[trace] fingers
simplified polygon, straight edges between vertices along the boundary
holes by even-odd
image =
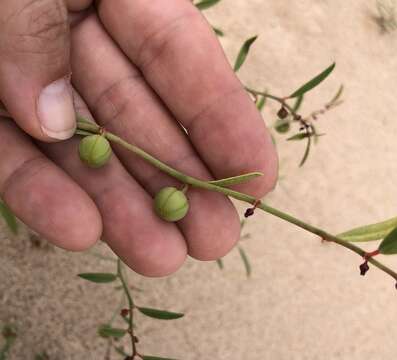
[[[81,189],[77,184],[45,157],[15,125],[11,120],[0,118],[0,131],[1,135],[0,148],[1,157],[0,166],[0,195],[20,219],[34,230],[56,245],[69,250],[82,250],[94,244],[100,237],[102,226],[99,214],[93,202]]]
[[[145,78],[187,130],[191,140],[200,155],[215,176],[219,178],[236,175],[251,171],[261,171],[266,175],[250,183],[237,188],[259,197],[273,188],[277,175],[277,157],[270,137],[256,108],[233,73],[213,32],[198,11],[188,0],[169,0],[166,7],[163,1],[159,0],[148,1],[144,0],[119,0],[116,7],[111,1],[101,1],[97,7],[101,20],[108,31],[134,63],[139,66]]]
[[[2,0],[0,15],[0,98],[19,126],[35,138],[47,141],[67,139],[73,135],[75,128],[75,116],[69,78],[70,74],[69,53],[69,30],[67,10],[63,0]],[[73,7],[78,3],[74,0]]]
[[[140,76],[138,71],[120,51],[101,26],[95,16],[91,16],[72,30],[73,48],[72,64],[75,84],[100,123],[108,130],[121,136],[128,141],[142,148],[163,161],[188,174],[204,179],[209,179],[211,175],[195,152],[183,131],[156,95]],[[230,201],[222,195],[190,188],[188,192],[190,207],[189,215],[177,224],[186,238],[190,255],[202,260],[213,260],[226,254],[239,238],[239,220],[237,214]],[[116,147],[117,153],[125,166],[150,194],[154,195],[161,187],[173,185],[182,186],[169,177],[124,149]]]
[[[104,229],[104,239],[120,258],[135,271],[147,276],[165,276],[177,270],[184,262],[187,250],[185,241],[175,225],[160,220],[153,211],[152,199],[145,191],[126,171],[114,155],[107,165],[99,169],[91,169],[84,165],[78,157],[78,137],[60,143],[43,145],[46,153],[72,176],[88,193],[95,201],[102,216]],[[81,99],[75,99],[78,113],[86,117],[90,116]]]

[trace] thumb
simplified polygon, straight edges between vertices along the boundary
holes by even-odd
[[[67,139],[72,136],[75,130],[76,122],[70,80],[70,68],[69,57],[70,53],[68,12],[63,0],[2,0],[0,12],[0,98],[11,115],[22,129],[37,139],[46,141]]]

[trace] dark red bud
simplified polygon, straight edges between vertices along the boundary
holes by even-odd
[[[123,317],[127,317],[129,314],[129,309],[122,309],[120,313],[121,316]]]
[[[289,113],[285,107],[284,106],[278,111],[277,116],[281,119],[285,119],[289,114]]]
[[[366,260],[364,263],[360,265],[360,275],[362,276],[366,275],[367,271],[368,273],[369,267],[368,263]]]
[[[248,208],[245,213],[244,215],[246,219],[247,218],[251,216],[255,214],[254,213],[255,208]]]

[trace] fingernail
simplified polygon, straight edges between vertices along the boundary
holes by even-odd
[[[65,77],[52,83],[43,89],[39,97],[38,104],[38,115],[42,130],[49,137],[60,140],[68,139],[74,134],[76,126],[76,119],[70,83]]]

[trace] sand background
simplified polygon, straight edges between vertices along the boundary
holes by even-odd
[[[372,17],[376,14],[375,1],[309,0],[292,1],[224,0],[220,5],[206,13],[211,23],[221,28],[228,35],[221,40],[231,61],[245,39],[255,34],[260,36],[239,76],[245,83],[258,88],[266,88],[277,94],[287,94],[335,60],[338,67],[330,79],[307,97],[302,114],[322,106],[330,98],[341,83],[345,84],[344,104],[319,120],[319,129],[326,134],[321,140],[304,168],[296,167],[303,152],[303,144],[286,144],[283,137],[277,136],[281,162],[281,180],[275,192],[268,197],[268,203],[335,233],[357,225],[385,219],[396,215],[397,144],[396,140],[397,86],[397,33],[383,34]],[[174,276],[164,279],[146,279],[129,272],[130,282],[144,290],[135,294],[138,304],[186,312],[185,319],[166,323],[138,317],[140,344],[144,352],[189,360],[203,359],[296,360],[360,359],[393,360],[397,351],[397,294],[392,280],[373,268],[364,279],[358,275],[359,257],[331,244],[322,244],[313,236],[267,215],[257,214],[247,225],[244,232],[252,235],[243,245],[251,259],[253,270],[252,278],[247,281],[237,252],[232,252],[225,260],[225,269],[221,272],[214,263],[201,263],[191,260]],[[114,262],[88,254],[73,254],[50,247],[32,245],[25,232],[18,238],[12,237],[3,227],[0,236],[0,324],[11,323],[18,328],[18,338],[8,360],[33,359],[36,354],[46,349],[50,359],[103,359],[107,343],[96,336],[96,327],[109,319],[119,303],[120,294],[111,286],[86,283],[75,276],[79,272],[114,271]],[[264,114],[266,121],[273,122],[275,106],[270,104]],[[94,250],[102,254],[111,255],[103,244]],[[397,268],[397,258],[386,258],[387,262]]]

